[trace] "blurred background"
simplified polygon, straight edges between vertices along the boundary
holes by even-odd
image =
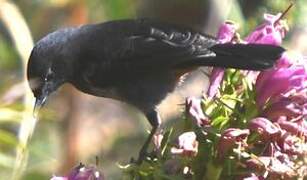
[[[88,23],[95,23],[118,19],[144,17],[154,18],[191,27],[199,31],[214,35],[222,22],[227,19],[237,22],[240,26],[239,32],[243,37],[263,21],[263,13],[270,13],[275,14],[283,11],[289,6],[290,2],[294,2],[294,6],[286,16],[290,29],[284,44],[286,48],[298,53],[307,54],[307,2],[303,0],[290,1],[285,0],[144,0],[0,0],[0,179],[9,179],[14,171],[15,162],[22,162],[19,168],[25,170],[20,179],[49,179],[53,174],[60,175],[65,175],[67,171],[80,162],[88,164],[95,163],[95,155],[100,158],[100,166],[108,179],[119,179],[122,173],[117,164],[123,165],[129,161],[131,157],[137,157],[137,153],[144,141],[150,127],[142,114],[136,112],[126,105],[116,101],[95,97],[81,93],[68,84],[52,95],[40,114],[38,122],[32,118],[33,97],[25,81],[25,72],[27,60],[33,43],[52,31],[69,26],[76,26]],[[205,89],[208,80],[205,74],[200,70],[188,75],[184,83],[159,106],[164,126],[176,126],[181,119],[185,97],[190,96],[200,96]]]

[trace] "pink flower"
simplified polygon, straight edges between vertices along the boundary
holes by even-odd
[[[306,120],[307,116],[307,67],[303,60],[294,61],[285,54],[278,63],[276,68],[260,73],[256,81],[256,91],[257,95],[256,102],[260,111],[262,111],[262,116],[263,116],[277,123],[280,127],[282,129],[292,134],[300,137],[303,136],[307,137],[307,124]]]
[[[269,105],[263,110],[262,115],[270,119],[275,122],[281,120],[281,119],[285,120],[292,121],[292,122],[302,120],[307,118],[307,88],[303,87],[295,89],[292,89],[285,93],[270,98]]]
[[[223,81],[224,73],[224,69],[222,68],[213,68],[211,73],[210,76],[210,83],[207,91],[207,95],[209,99],[210,99],[216,96],[217,93],[221,83]]]
[[[282,98],[278,101],[273,103],[266,108],[262,113],[262,115],[270,119],[275,122],[282,116],[284,116],[288,118],[289,119],[295,118],[302,115],[304,107],[297,103],[291,100],[290,98],[285,97],[283,98]]]
[[[67,177],[57,177],[55,176],[50,179],[53,180],[103,180],[105,179],[103,174],[98,170],[97,169],[96,167],[92,166],[86,166],[82,164],[80,164],[80,165],[74,168]]]
[[[210,77],[210,83],[208,88],[207,93],[209,99],[214,97],[218,91],[218,90],[223,79],[224,73],[224,69],[222,68],[213,68]],[[218,39],[220,43],[227,43],[232,41],[235,35],[237,29],[237,25],[229,21],[221,25],[217,34],[217,39]]]
[[[278,62],[275,68],[265,71],[261,72],[257,78],[256,83],[256,90],[257,96],[256,101],[260,111],[269,101],[269,105],[265,111],[264,114],[274,119],[278,118],[278,114],[283,114],[288,117],[299,116],[305,116],[307,111],[306,109],[307,103],[307,66],[305,61],[301,58],[294,59],[290,57],[285,53]]]
[[[268,171],[268,177],[271,178],[276,178],[278,179],[282,177],[291,177],[295,176],[294,168],[294,164],[290,161],[287,155],[280,153],[274,157],[266,156],[262,156],[255,158],[247,160],[246,163],[247,167],[251,169],[254,169],[260,172],[264,170]]]
[[[305,136],[307,139],[307,120],[305,119],[301,119],[297,121],[294,121],[294,122],[283,119],[282,119],[277,122],[281,128],[294,135],[301,136]]]
[[[192,97],[190,97],[186,99],[186,109],[187,113],[196,123],[199,127],[210,125],[208,124],[210,123],[208,118],[204,113],[201,104],[201,99],[199,99]]]
[[[171,153],[174,154],[179,154],[185,156],[191,157],[192,156],[196,156],[198,151],[198,142],[196,139],[196,135],[195,133],[191,131],[192,132],[186,132],[182,134],[178,137],[178,148],[176,147],[172,147],[171,149]]]
[[[292,135],[289,133],[285,133],[282,137],[278,142],[279,146],[281,147],[281,151],[289,155],[302,155],[307,154],[307,144],[300,138],[298,136]]]
[[[258,132],[261,138],[265,140],[268,140],[276,138],[280,136],[281,132],[278,126],[277,126],[267,119],[265,118],[258,117],[250,121],[249,126],[249,128],[250,130]]]
[[[299,89],[293,89],[285,94],[283,94],[281,98],[287,97],[288,98],[292,101],[296,103],[302,105],[300,106],[305,106],[307,103],[307,88],[303,87]],[[278,97],[277,100],[279,100]]]
[[[221,25],[218,31],[217,35],[217,39],[218,39],[220,43],[227,43],[232,41],[238,28],[236,24],[235,23],[230,21],[227,21]]]
[[[283,21],[279,20],[282,14],[280,13],[276,15],[266,14],[264,14],[264,16],[265,22],[261,25],[257,27],[254,31],[245,38],[246,43],[263,44],[281,45],[283,39],[288,30],[287,24]],[[247,78],[249,80],[253,83],[255,83],[255,81],[259,73],[258,71],[243,71]]]
[[[281,150],[281,149],[275,141],[269,141],[269,143],[263,142],[265,143],[265,147],[262,155],[266,156],[270,156],[271,157],[275,155],[276,153],[277,152]],[[279,137],[278,141],[280,139]]]
[[[286,68],[272,69],[268,71],[261,72],[258,77],[256,81],[256,89],[257,97],[256,101],[259,108],[263,107],[267,101],[271,98],[273,98],[281,94],[287,93],[289,91],[293,89],[299,89],[306,88],[307,86],[307,70],[302,66],[292,66],[288,68]]]
[[[80,167],[76,169],[75,168],[75,172],[71,172],[68,177],[69,180],[103,180],[104,178],[103,174],[96,169],[95,167],[89,166],[82,166],[84,167]]]
[[[282,15],[281,13],[277,14],[278,15],[264,14],[264,16],[265,22],[261,25],[256,28],[245,40],[245,41],[249,43],[264,44],[281,45],[283,39],[285,35],[288,30],[287,25],[282,21],[278,21],[280,22],[276,23]]]
[[[230,150],[236,146],[240,145],[239,144],[243,145],[242,147],[244,147],[244,145],[243,143],[246,139],[250,132],[248,129],[242,129],[244,130],[233,128],[229,128],[224,131],[219,141],[218,146],[218,154],[220,158],[223,158],[229,151]]]
[[[280,13],[276,15],[266,14],[264,16],[265,22],[254,30],[249,36],[245,39],[246,43],[263,44],[281,45],[283,39],[288,29],[287,24],[279,18],[283,15]],[[210,78],[210,84],[207,92],[208,98],[213,98],[216,94],[221,83],[223,79],[224,73],[224,69],[220,68],[213,68]],[[233,41],[237,27],[234,23],[227,22],[222,24],[217,34],[217,38],[221,43],[225,43]],[[241,71],[246,74],[247,78],[253,83],[259,72],[251,71]]]
[[[307,114],[307,67],[303,61],[292,61],[288,56],[284,56],[279,62],[276,69],[272,69],[266,72],[262,72],[258,77],[256,84],[257,102],[259,109],[262,110],[262,115],[267,118],[275,122],[282,130],[287,132],[287,133],[297,137],[304,144],[307,142],[303,140],[307,138],[307,120],[306,122]],[[298,154],[303,152],[300,149],[296,147],[297,144],[294,137],[291,138],[289,137],[278,140],[278,145],[281,147],[282,151],[288,154]]]
[[[295,56],[290,56],[286,53],[283,53],[283,54],[279,60],[277,61],[276,68],[288,68],[292,66],[303,66],[304,68],[304,65],[306,70],[307,64],[306,66],[305,61],[306,61],[303,56],[299,54]]]

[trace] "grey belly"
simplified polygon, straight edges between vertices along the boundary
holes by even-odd
[[[176,85],[176,81],[175,76],[174,76],[170,74],[160,74],[156,73],[158,74],[150,77],[142,77],[130,83],[125,83],[118,89],[118,93],[123,99],[125,101],[137,107],[143,111],[145,112],[149,112],[150,111],[154,108],[171,92],[175,89]]]
[[[122,101],[124,101],[135,106],[141,110],[146,113],[150,111],[158,105],[169,93],[173,91],[176,86],[176,79],[174,75],[169,73],[161,73],[157,72],[159,73],[149,76],[145,76],[137,78],[130,82],[126,82],[121,84],[116,88],[116,92]]]
[[[80,90],[86,93],[98,96],[115,99],[121,101],[125,102],[132,105],[136,107],[145,113],[150,111],[154,108],[171,92],[175,89],[177,82],[175,75],[171,73],[167,72],[158,72],[155,74],[144,74],[139,76],[132,79],[122,80],[123,78],[120,80],[113,82],[111,86],[104,87],[100,87],[98,84],[94,85],[89,82],[91,81],[84,81],[74,85]],[[82,88],[81,86],[76,86],[78,84],[78,85],[82,84]]]

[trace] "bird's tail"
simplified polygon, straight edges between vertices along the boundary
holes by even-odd
[[[211,66],[228,68],[232,68],[252,70],[261,70],[269,68],[273,66],[277,59],[279,59],[282,54],[285,50],[285,49],[279,46],[268,45],[262,44],[227,44],[217,44],[209,49],[217,55],[215,57],[205,58],[196,58],[193,63],[198,66]]]

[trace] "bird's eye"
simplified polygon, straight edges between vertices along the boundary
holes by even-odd
[[[53,79],[54,77],[54,73],[52,72],[48,72],[44,80],[47,81],[49,81]]]

